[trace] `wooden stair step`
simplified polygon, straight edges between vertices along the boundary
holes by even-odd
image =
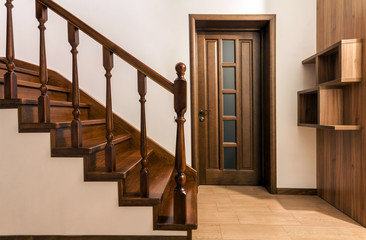
[[[125,191],[124,195],[120,194],[119,203],[120,206],[151,206],[159,204],[167,187],[173,172],[174,168],[174,164],[168,164],[163,161],[155,161],[152,165],[149,161],[149,198],[144,198],[140,197],[140,189],[139,185],[140,179],[139,171],[135,171],[135,173],[130,175],[126,180]]]
[[[86,173],[86,179],[89,181],[115,181],[126,178],[132,170],[139,166],[142,159],[140,153],[140,149],[130,149],[127,151],[122,152],[124,153],[117,154],[116,159],[116,172],[106,172],[105,169],[97,169],[93,171]],[[153,151],[153,150],[149,148],[147,157],[149,158]],[[104,158],[102,163],[97,164],[99,165],[104,165]]]
[[[65,128],[70,128],[71,126],[71,121],[67,121],[65,122],[45,123],[20,123],[19,126],[19,131],[22,132],[30,132],[34,131],[37,132],[49,132],[50,129]],[[105,119],[93,119],[91,120],[81,120],[82,127],[83,126],[93,126],[107,123]]]
[[[22,87],[35,88],[39,89],[41,85],[40,83],[37,83],[29,81],[19,80],[18,78],[17,83],[18,87],[20,86]],[[67,88],[60,87],[51,85],[47,85],[48,90],[52,91],[56,91],[66,93],[70,93],[70,90]],[[4,84],[4,79],[2,78],[0,78],[0,83]]]
[[[32,99],[22,98],[20,99],[10,99],[12,100],[4,99],[0,99],[0,108],[1,106],[6,107],[16,107],[19,105],[36,105],[38,104],[38,100],[36,99]],[[72,107],[72,102],[62,101],[55,101],[51,100],[50,103],[51,107]],[[80,108],[89,108],[89,105],[85,103],[80,103]]]
[[[158,221],[156,224],[156,230],[178,230],[197,229],[198,220],[197,217],[197,184],[196,186],[197,181],[194,176],[190,175],[186,175],[187,179],[185,186],[187,205],[186,207],[187,211],[186,220],[186,224],[175,224],[173,215],[174,209],[174,189],[176,185],[174,178],[172,178],[168,188],[161,203],[159,207]]]
[[[83,140],[83,146],[79,148],[66,147],[60,148],[53,148],[51,151],[53,157],[80,157],[84,155],[85,154],[92,154],[98,151],[104,150],[105,147],[107,143],[106,137],[104,136],[100,136],[91,139],[87,139]],[[119,134],[121,135],[116,135],[113,140],[113,144],[117,145],[118,144],[131,139],[131,134]]]

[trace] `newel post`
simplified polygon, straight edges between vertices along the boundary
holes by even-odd
[[[175,162],[175,166],[177,173],[175,177],[176,185],[174,192],[174,223],[179,224],[185,224],[186,220],[186,195],[185,188],[186,177],[185,173],[186,165],[185,146],[184,127],[185,120],[184,115],[186,111],[187,103],[187,83],[184,77],[186,69],[186,65],[182,63],[178,63],[175,68],[178,76],[174,82],[174,107],[177,114],[176,123],[177,121],[177,134],[176,145]]]
[[[6,47],[7,71],[4,76],[4,98],[7,99],[16,99],[17,97],[17,77],[14,71],[15,67],[14,61],[15,57],[14,48],[14,39],[13,28],[12,7],[13,9],[12,1],[14,0],[7,0],[5,4],[7,10],[6,43]]]

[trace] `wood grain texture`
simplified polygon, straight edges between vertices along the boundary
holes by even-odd
[[[364,172],[366,171],[365,159],[366,155],[362,154],[362,149],[366,147],[366,135],[365,131],[336,131],[324,129],[317,129],[317,182],[318,194],[327,201],[366,227],[366,211],[363,205],[366,199],[366,188],[364,183],[366,179]],[[366,3],[362,0],[317,0],[317,51],[319,52],[324,50],[343,39],[356,39],[354,38],[366,39]],[[365,92],[366,88],[364,81],[360,83],[349,85],[343,87],[343,116],[338,116],[338,120],[343,119],[343,123],[350,124],[358,124],[362,128],[366,127],[366,115],[363,104],[366,96],[360,93]],[[342,70],[339,74],[341,78],[352,76],[358,78],[365,76],[366,67],[366,63],[365,59],[366,55],[365,47],[362,47],[362,54],[354,51],[362,46],[357,44],[354,49],[349,49],[351,45],[346,44],[339,54],[341,59],[339,65],[342,66]],[[342,59],[355,59],[352,61],[346,62]],[[343,70],[343,68],[347,68],[347,72]],[[356,65],[361,62],[362,66]],[[336,98],[340,99],[340,95]]]

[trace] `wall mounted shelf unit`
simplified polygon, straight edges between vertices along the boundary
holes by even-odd
[[[351,84],[355,84],[361,81],[362,77],[362,39],[350,39],[346,40],[342,40],[336,43],[322,51],[302,61],[303,64],[315,64],[316,70],[316,77],[317,87],[298,92],[298,126],[320,128],[341,131],[360,130],[362,126],[354,124],[351,119],[347,117],[347,111],[353,106],[348,106],[349,102],[349,95],[344,93],[345,86]]]

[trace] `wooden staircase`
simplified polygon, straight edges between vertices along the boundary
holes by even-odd
[[[180,62],[176,67],[178,78],[172,83],[84,23],[51,0],[36,0],[36,16],[40,23],[40,62],[39,66],[15,59],[12,20],[12,0],[7,0],[5,5],[8,9],[6,58],[0,58],[0,76],[4,76],[0,81],[0,108],[18,108],[19,132],[51,132],[51,157],[84,157],[84,181],[113,181],[118,183],[119,195],[119,206],[153,206],[154,230],[176,230],[187,231],[187,239],[191,239],[191,230],[197,228],[197,176],[196,171],[186,165],[184,143],[184,115],[186,108],[186,82],[184,78],[185,66]],[[177,140],[175,157],[146,136],[145,96],[147,76],[174,94],[174,104],[177,115]],[[141,105],[141,127],[139,131],[118,116],[112,113],[111,92],[111,73],[113,66],[113,55],[117,55],[137,69],[137,82]],[[107,106],[105,107],[78,87],[77,60],[78,33],[79,29],[90,36],[102,45],[104,66],[106,70],[107,98]],[[45,25],[49,8],[69,22],[68,32],[73,62],[73,78],[71,82],[58,73],[47,68],[45,49]]]

